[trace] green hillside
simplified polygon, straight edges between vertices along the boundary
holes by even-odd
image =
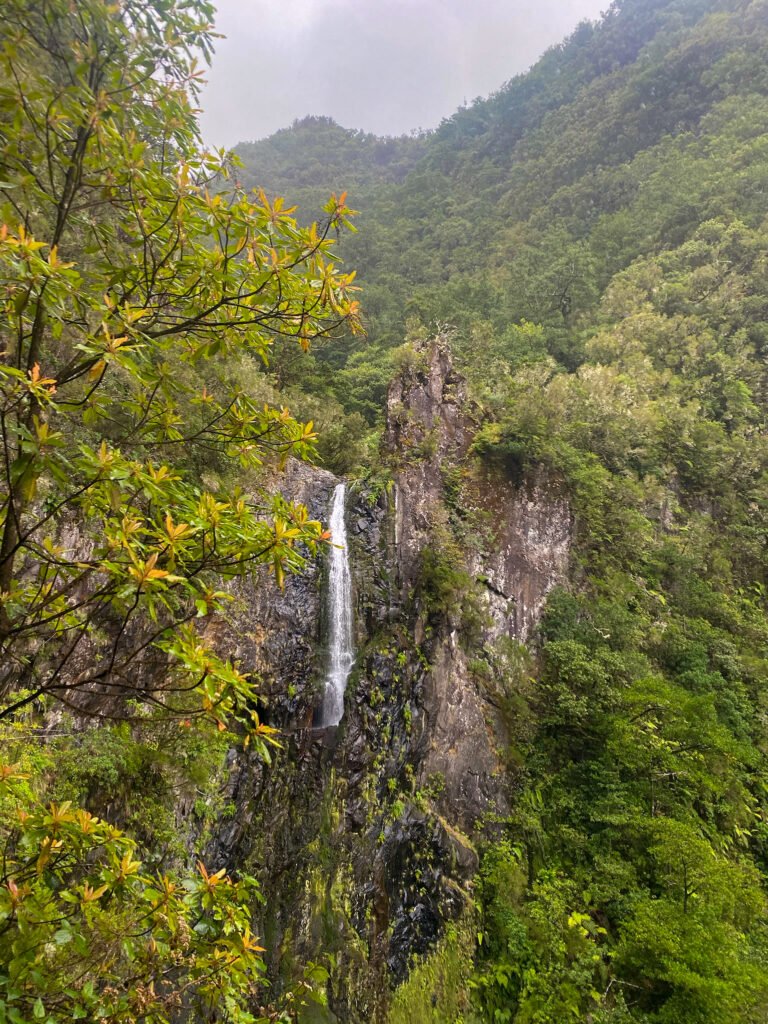
[[[316,116],[236,149],[237,160],[200,151],[196,55],[210,56],[215,41],[210,0],[5,0],[0,27],[0,777],[0,1023],[199,1024],[767,1024],[768,983],[768,0],[620,0],[491,96],[461,108],[432,132],[383,139]],[[331,682],[334,716],[322,713]]]
[[[768,1014],[765,872],[768,867],[768,707],[766,353],[768,334],[768,6],[739,0],[623,0],[492,96],[459,111],[424,139],[400,141],[404,178],[374,177],[371,138],[345,134],[351,204],[360,210],[359,233],[343,247],[361,282],[370,337],[363,345],[338,338],[293,369],[288,382],[300,402],[302,389],[377,424],[385,388],[406,336],[415,341],[441,325],[469,382],[482,419],[472,458],[517,475],[542,468],[567,482],[575,513],[576,549],[570,584],[552,595],[533,647],[535,682],[509,653],[473,649],[476,669],[519,727],[506,755],[521,792],[500,841],[486,851],[479,892],[484,917],[470,993],[480,1020],[499,1022],[759,1022]],[[341,187],[343,167],[322,161],[324,135],[307,122],[292,132],[306,161],[278,141],[294,169],[277,165],[275,140],[240,148],[250,179],[311,198],[313,188]],[[453,541],[468,552],[477,529],[465,491],[472,464],[450,467]],[[440,565],[444,608],[471,600],[453,548]]]
[[[523,319],[543,325],[546,351],[570,370],[585,359],[584,341],[595,330],[600,300],[613,276],[640,256],[654,255],[690,240],[703,222],[719,218],[758,229],[766,213],[766,148],[768,74],[765,59],[768,19],[759,3],[627,0],[613,5],[602,23],[582,25],[566,43],[549,51],[528,74],[514,79],[491,97],[463,108],[425,138],[376,141],[372,136],[343,130],[324,119],[307,120],[265,141],[236,147],[245,165],[244,182],[287,193],[309,220],[318,211],[313,197],[346,188],[357,210],[359,234],[343,248],[364,289],[370,339],[364,352],[339,343],[318,357],[329,365],[321,383],[349,409],[361,409],[371,421],[382,400],[380,381],[388,350],[402,342],[408,318],[454,325],[459,329],[458,348],[470,346],[472,327],[482,323],[498,336]],[[380,164],[380,152],[392,153],[392,162]],[[321,385],[313,365],[312,391]]]

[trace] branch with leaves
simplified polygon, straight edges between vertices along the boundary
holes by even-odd
[[[68,803],[43,805],[34,798],[21,772],[13,766],[0,766],[0,792],[2,860],[0,884],[0,1022],[91,1020],[164,1024],[182,1009],[206,1020],[216,1008],[232,1021],[255,1021],[248,1009],[264,983],[263,949],[250,931],[250,905],[256,894],[255,882],[246,876],[235,881],[223,870],[209,873],[201,862],[193,875],[183,878],[149,873],[138,858],[136,844],[115,827]]]
[[[41,697],[53,698],[80,713],[129,716],[138,704],[176,716],[252,719],[253,686],[233,664],[207,649],[192,621],[220,610],[226,598],[220,581],[267,562],[280,584],[326,536],[300,506],[230,490],[207,490],[196,482],[195,466],[235,462],[246,470],[313,456],[315,435],[311,424],[298,423],[287,410],[267,407],[232,383],[231,361],[247,356],[266,364],[278,337],[306,350],[316,338],[361,328],[353,274],[342,272],[333,251],[337,234],[352,227],[345,194],[330,198],[323,223],[301,228],[282,199],[239,189],[236,168],[224,153],[201,152],[192,106],[200,77],[195,55],[210,55],[212,7],[206,3],[87,0],[74,8],[68,0],[9,0],[0,50],[0,89],[2,158],[0,204],[0,482],[0,694],[0,717],[10,717]]]

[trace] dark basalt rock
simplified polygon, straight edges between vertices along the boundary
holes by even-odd
[[[477,418],[443,338],[417,352],[417,362],[394,382],[389,394],[387,439],[395,468],[392,488],[373,495],[354,483],[348,490],[347,518],[355,608],[357,663],[348,683],[343,722],[333,730],[312,730],[311,723],[321,692],[324,661],[323,557],[279,591],[261,576],[237,582],[232,611],[209,626],[221,646],[262,680],[270,722],[284,730],[284,748],[269,767],[242,753],[231,758],[228,796],[236,811],[222,826],[210,849],[215,865],[251,871],[260,878],[266,903],[257,909],[276,987],[281,983],[281,954],[299,962],[333,951],[336,965],[329,989],[330,1006],[341,1022],[383,1021],[389,991],[406,977],[415,957],[427,954],[449,921],[466,912],[478,859],[474,843],[487,820],[508,810],[510,785],[497,751],[505,736],[496,711],[474,679],[460,633],[448,618],[428,618],[420,594],[421,551],[431,540],[436,517],[447,523],[443,468],[467,460]],[[570,515],[563,489],[542,474],[522,481],[479,470],[470,475],[466,500],[490,511],[495,527],[483,549],[466,558],[468,573],[485,580],[487,618],[482,643],[505,635],[525,639],[534,627],[548,590],[564,576],[570,537]],[[278,486],[288,497],[306,503],[315,517],[326,520],[335,478],[327,472],[293,463]]]
[[[449,833],[443,823],[433,817],[410,807],[403,816],[386,829],[384,841],[377,855],[375,875],[382,879],[387,912],[387,923],[391,928],[387,957],[387,966],[396,984],[406,977],[414,956],[427,952],[440,935],[445,920],[457,917],[465,907],[468,898],[460,883],[466,883],[478,867],[477,857],[471,847]]]

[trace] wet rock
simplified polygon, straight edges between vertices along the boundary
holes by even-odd
[[[290,960],[315,959],[321,950],[334,953],[336,966],[329,990],[329,1006],[347,1024],[384,1022],[389,990],[406,977],[415,956],[424,955],[468,905],[485,820],[508,812],[512,787],[497,750],[504,746],[504,726],[473,674],[460,624],[429,611],[421,591],[422,556],[437,526],[460,533],[444,487],[447,470],[462,468],[462,502],[492,525],[473,548],[459,555],[474,593],[466,596],[483,604],[485,619],[478,642],[491,644],[503,636],[530,639],[549,590],[566,576],[571,534],[570,509],[562,485],[541,470],[517,481],[497,467],[483,466],[469,455],[479,416],[452,364],[447,341],[439,338],[424,346],[390,388],[386,437],[392,461],[394,486],[371,495],[362,485],[350,484],[346,511],[355,614],[356,665],[349,680],[342,722],[333,730],[312,730],[312,715],[320,697],[324,664],[323,558],[312,562],[303,576],[289,580],[283,593],[259,575],[236,583],[234,608],[209,626],[244,670],[256,672],[263,684],[269,719],[284,730],[284,748],[269,768],[239,754],[230,764],[230,795],[236,813],[222,826],[213,846],[220,865],[252,871],[260,878],[267,903],[258,909],[273,981],[279,988],[282,950]],[[325,522],[336,478],[323,471],[292,463],[277,486]]]
[[[444,641],[435,652],[432,668],[427,677],[424,701],[426,749],[421,763],[420,780],[424,786],[436,779],[443,789],[436,801],[442,813],[464,830],[472,831],[478,819],[490,811],[503,814],[507,808],[504,792],[502,767],[494,748],[487,723],[491,711],[468,672],[465,654]]]
[[[566,489],[558,478],[541,467],[533,470],[517,481],[498,469],[485,467],[472,479],[468,489],[476,505],[486,513],[491,524],[489,541],[482,552],[475,553],[469,557],[469,571],[484,584],[486,606],[492,621],[486,639],[493,640],[506,635],[524,641],[528,640],[539,620],[547,595],[553,587],[566,581],[572,537],[572,517]]]

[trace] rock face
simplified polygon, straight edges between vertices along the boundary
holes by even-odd
[[[284,747],[271,767],[243,754],[231,755],[228,796],[234,813],[222,824],[208,854],[217,865],[250,870],[260,878],[266,899],[260,924],[276,985],[288,959],[314,959],[320,952],[335,953],[335,968],[329,986],[329,1021],[385,1022],[389,992],[407,975],[414,957],[428,953],[449,920],[471,913],[470,892],[486,821],[509,810],[511,787],[503,756],[504,724],[473,670],[472,658],[503,638],[530,639],[548,592],[566,573],[571,523],[563,488],[540,471],[519,482],[474,460],[470,452],[477,416],[442,338],[418,349],[390,388],[386,442],[392,469],[392,485],[376,493],[352,483],[348,489],[346,516],[354,594],[357,661],[347,688],[344,719],[334,729],[312,730],[312,717],[320,699],[324,661],[324,567],[321,559],[279,593],[260,579],[240,581],[230,613],[211,625],[219,642],[262,680],[270,722],[284,730]],[[279,484],[285,495],[308,505],[314,516],[326,520],[336,478],[326,472],[293,465]],[[453,597],[436,601],[427,576],[435,559],[448,572]],[[471,537],[461,519],[471,515],[489,525]]]
[[[323,658],[323,621],[321,595],[322,564],[310,558],[301,574],[286,576],[284,591],[279,590],[265,570],[255,576],[236,579],[228,588],[234,598],[225,615],[214,618],[208,626],[207,635],[215,641],[218,650],[223,650],[258,678],[265,698],[266,719],[277,721],[284,729],[310,725],[313,700],[318,695]],[[305,505],[313,518],[325,521],[332,491],[338,481],[332,473],[292,460],[275,486],[290,500]]]
[[[485,598],[492,621],[491,632],[493,637],[508,635],[523,641],[528,640],[538,622],[548,593],[566,578],[570,554],[572,526],[569,502],[563,485],[538,468],[517,484],[499,471],[485,469],[472,481],[476,499],[488,513],[493,524],[490,542],[484,550],[471,558],[471,571],[485,585]]]
[[[406,365],[390,386],[387,402],[387,421],[386,442],[395,470],[395,536],[396,556],[400,582],[404,588],[411,587],[417,578],[422,550],[429,541],[436,511],[444,506],[444,489],[441,467],[460,461],[466,454],[472,439],[473,426],[467,406],[466,382],[454,371],[448,343],[442,338],[437,338],[428,346],[414,352],[412,363]]]

